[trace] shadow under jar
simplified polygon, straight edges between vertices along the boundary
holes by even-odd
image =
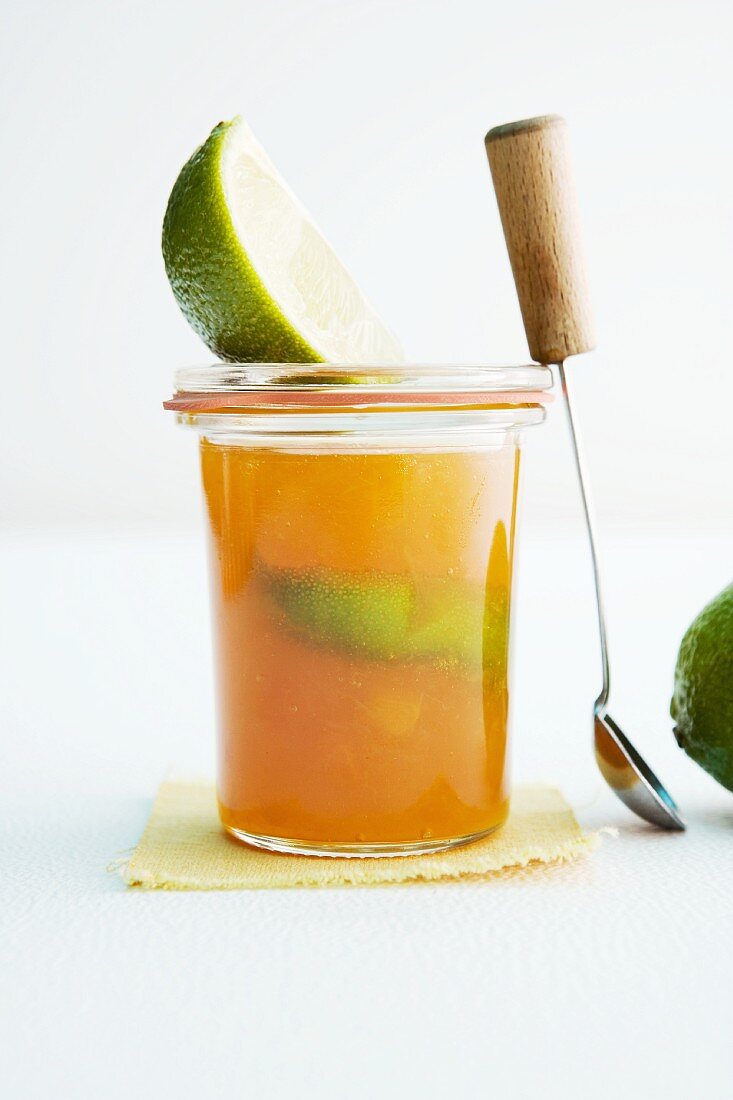
[[[221,821],[229,833],[250,844],[286,853],[369,856],[437,851],[487,835],[502,824],[508,813],[507,751],[511,596],[521,432],[542,421],[552,374],[544,367],[337,367],[329,365],[220,365],[178,372],[176,396],[165,405],[198,431],[209,529],[219,736],[218,798]]]

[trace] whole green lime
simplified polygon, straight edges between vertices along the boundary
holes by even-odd
[[[673,694],[670,710],[675,723],[675,735],[679,744],[690,757],[727,789],[733,791],[733,583],[704,608],[688,629],[682,641],[677,661]]]

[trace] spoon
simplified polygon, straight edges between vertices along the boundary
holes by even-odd
[[[602,776],[621,801],[637,816],[658,827],[673,830],[685,830],[685,822],[671,796],[608,712],[610,672],[595,526],[573,402],[568,384],[565,358],[594,349],[595,341],[584,264],[580,243],[576,202],[570,166],[566,126],[561,116],[549,115],[495,127],[486,136],[486,147],[504,233],[532,358],[539,363],[557,365],[569,424],[593,566],[602,662],[602,688],[593,707],[595,754]]]

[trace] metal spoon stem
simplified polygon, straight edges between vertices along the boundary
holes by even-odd
[[[596,710],[604,710],[610,694],[610,677],[606,626],[600,574],[600,555],[596,533],[596,521],[592,502],[590,498],[589,484],[586,472],[586,464],[569,388],[565,364],[560,361],[558,368],[568,421],[580,488],[583,507],[591,554],[597,605],[597,613],[601,650],[602,672],[602,689],[595,703]]]

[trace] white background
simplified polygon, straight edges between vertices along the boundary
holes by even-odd
[[[575,367],[601,514],[608,522],[710,528],[730,509],[730,353],[733,331],[731,102],[733,98],[731,5],[724,0],[519,3],[411,0],[130,1],[126,3],[5,1],[2,59],[2,283],[3,515],[14,526],[95,522],[193,528],[198,521],[195,447],[160,411],[176,367],[212,358],[181,317],[166,281],[158,244],[163,211],[177,171],[218,120],[241,112],[413,358],[429,361],[523,362],[528,355],[483,150],[485,130],[503,121],[556,110],[569,119],[599,334],[599,351]],[[542,437],[543,458],[526,512],[553,525],[572,513],[560,416]]]
[[[174,1097],[469,1098],[668,1096],[727,1100],[731,1093],[731,798],[677,750],[667,709],[678,642],[693,615],[731,579],[731,252],[733,24],[728,2],[425,2],[31,2],[5,4],[0,49],[3,245],[0,257],[2,328],[0,739],[3,1061],[0,1090],[19,1100]],[[586,825],[615,824],[620,834],[584,864],[497,883],[368,891],[171,895],[127,892],[105,866],[137,840],[158,781],[171,770],[211,773],[213,733],[206,583],[195,442],[160,409],[176,368],[211,358],[181,317],[165,280],[158,239],[167,196],[179,168],[217,120],[241,112],[415,360],[518,363],[528,358],[483,150],[484,131],[500,122],[555,110],[569,119],[599,334],[599,349],[574,367],[604,542],[612,644],[613,712],[666,779],[691,821],[685,837],[666,837],[637,825],[600,783],[590,751],[588,710],[599,680],[592,589],[561,409],[528,439],[516,622],[515,774],[560,784]]]

